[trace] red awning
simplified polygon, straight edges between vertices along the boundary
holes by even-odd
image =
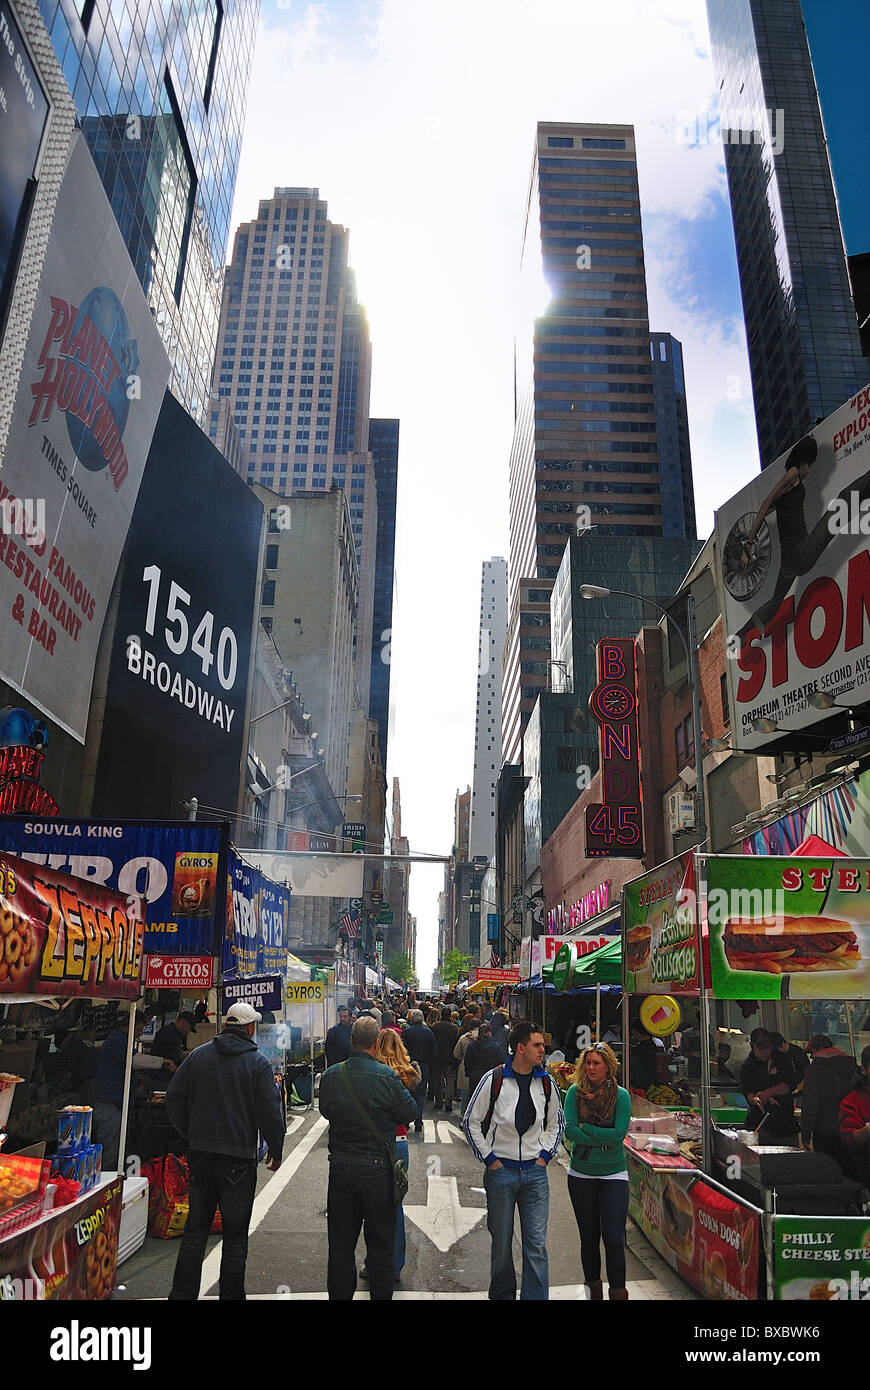
[[[791,854],[807,857],[847,857],[843,852],[818,836],[813,834],[804,839]]]

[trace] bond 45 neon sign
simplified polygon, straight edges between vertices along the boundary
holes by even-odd
[[[603,801],[586,807],[586,857],[643,858],[642,812],[639,760],[635,646],[633,640],[601,640],[597,646],[597,683],[590,696],[590,708],[600,727],[601,778]]]

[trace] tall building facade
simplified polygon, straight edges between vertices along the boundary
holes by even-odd
[[[392,419],[372,419],[369,423],[369,445],[374,467],[377,498],[377,533],[369,711],[378,724],[382,761],[385,770],[387,762],[391,661],[391,639],[395,570],[395,546],[399,435],[399,421]]]
[[[690,539],[696,536],[696,521],[691,451],[681,342],[668,333],[652,333],[650,343],[662,506],[662,532],[665,539]]]
[[[360,706],[368,711],[377,547],[377,491],[369,439],[371,352],[365,312],[357,300],[354,275],[348,264],[349,232],[327,220],[327,205],[316,188],[277,188],[272,199],[260,201],[256,220],[239,225],[224,285],[213,385],[217,399],[227,398],[242,442],[246,478],[287,496],[299,491],[324,491],[336,485],[347,493],[360,580],[355,665]],[[213,401],[208,428],[219,427],[218,405]]]
[[[255,484],[254,491],[266,510],[268,519],[259,615],[311,713],[312,741],[322,753],[328,781],[336,797],[343,797],[348,783],[349,744],[354,703],[354,632],[357,619],[359,580],[345,494],[341,490],[301,495],[293,498],[291,528],[281,526],[281,495]]]
[[[865,383],[868,372],[861,345],[825,131],[800,0],[707,0],[712,53],[719,92],[720,115],[762,467],[767,466],[807,431],[816,419],[825,417]],[[855,167],[851,178],[861,182],[861,197],[865,199],[863,167]],[[849,32],[839,33],[841,51],[850,51]],[[855,122],[860,120],[860,99],[854,96]],[[831,8],[826,6],[825,23],[831,24]]]
[[[75,103],[77,115],[172,363],[170,389],[200,425],[205,419],[221,301],[221,278],[228,237],[260,0],[203,0],[194,8],[185,0],[40,0],[40,9]]]
[[[508,632],[503,666],[502,743],[505,760],[519,763],[523,733],[538,694],[548,686],[549,597],[568,537],[576,534],[660,537],[665,534],[634,133],[632,126],[542,123],[537,128],[524,231],[520,279],[523,320],[516,336],[515,424],[510,463],[510,555]],[[685,517],[687,506],[681,499],[675,510]]]
[[[481,856],[490,861],[495,855],[497,786],[501,763],[501,666],[507,627],[507,562],[501,557],[494,557],[482,565],[478,675],[470,830],[470,858]]]

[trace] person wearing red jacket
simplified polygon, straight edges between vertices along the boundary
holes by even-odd
[[[858,1077],[855,1087],[842,1100],[839,1111],[840,1135],[851,1160],[856,1178],[870,1186],[870,1044],[862,1050]]]

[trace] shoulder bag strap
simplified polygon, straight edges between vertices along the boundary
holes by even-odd
[[[378,1140],[384,1147],[390,1157],[389,1143],[377,1129],[374,1125],[370,1116],[365,1109],[351,1083],[346,1071],[346,1062],[341,1062],[339,1069],[344,1083],[360,1115]]]

